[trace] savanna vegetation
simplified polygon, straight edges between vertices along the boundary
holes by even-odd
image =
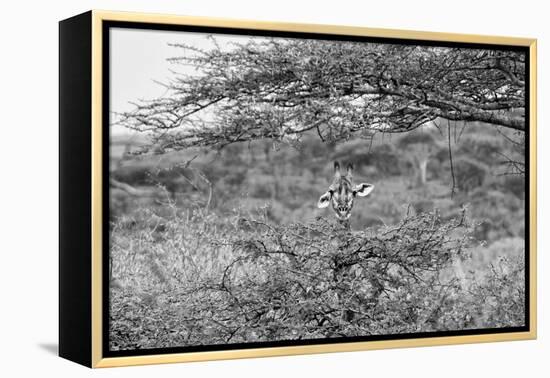
[[[112,350],[358,336],[521,326],[525,323],[525,146],[523,103],[523,55],[510,52],[274,39],[204,51],[181,45],[187,53],[173,61],[200,67],[196,75],[176,76],[165,97],[137,104],[134,111],[118,115],[117,123],[134,132],[115,135],[111,138],[110,245],[110,345]],[[369,197],[355,200],[350,229],[342,228],[329,209],[317,209],[317,200],[326,190],[333,174],[332,161],[354,163],[356,179],[376,185]]]

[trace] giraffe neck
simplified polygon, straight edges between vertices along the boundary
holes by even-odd
[[[339,219],[338,218],[338,223],[341,228],[346,231],[349,231],[351,227],[350,226],[350,220],[348,219],[343,220]]]

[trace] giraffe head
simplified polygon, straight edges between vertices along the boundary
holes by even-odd
[[[351,211],[354,205],[354,201],[357,196],[362,197],[369,195],[374,188],[373,184],[363,183],[355,185],[353,183],[353,165],[348,163],[347,167],[346,174],[342,176],[339,163],[335,161],[334,166],[334,179],[327,192],[326,192],[319,198],[318,205],[319,208],[327,208],[330,203],[337,217],[340,221],[347,221],[351,215]]]

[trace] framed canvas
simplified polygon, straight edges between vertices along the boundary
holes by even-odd
[[[60,200],[59,355],[88,367],[97,367],[347,351],[401,347],[531,339],[536,338],[536,40],[340,26],[255,22],[178,16],[91,11],[60,22]]]

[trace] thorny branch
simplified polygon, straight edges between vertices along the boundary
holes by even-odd
[[[290,142],[309,130],[315,130],[323,140],[341,140],[359,132],[400,132],[414,129],[430,121],[441,118],[454,121],[479,121],[521,131],[525,129],[525,54],[505,51],[362,43],[300,40],[270,39],[236,44],[229,50],[218,47],[207,51],[180,44],[175,46],[184,50],[183,55],[170,61],[198,68],[196,75],[177,75],[166,85],[170,93],[163,97],[138,103],[133,111],[118,114],[118,123],[128,128],[152,133],[156,151],[175,150],[191,146],[211,146],[221,148],[230,143],[267,138]]]

